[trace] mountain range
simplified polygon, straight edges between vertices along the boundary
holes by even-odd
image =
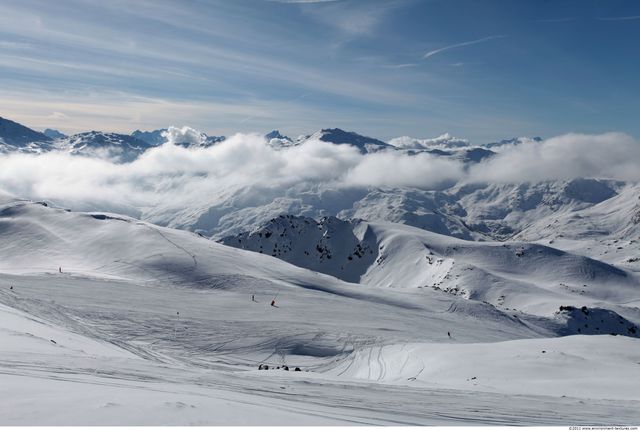
[[[84,132],[67,136],[54,129],[47,129],[41,133],[15,122],[0,117],[0,144],[4,153],[15,151],[30,152],[39,152],[57,150],[65,151],[75,154],[109,158],[122,163],[132,161],[148,149],[162,145],[170,141],[174,144],[186,147],[202,146],[207,147],[226,140],[226,136],[210,136],[192,128],[199,136],[198,143],[179,136],[175,138],[171,136],[169,128],[146,131],[136,130],[129,135],[116,133],[96,131]],[[409,154],[416,154],[422,152],[443,156],[454,156],[470,162],[479,161],[494,154],[489,148],[499,144],[491,143],[480,146],[473,146],[466,140],[452,137],[446,134],[434,139],[416,139],[405,137],[392,139],[389,143],[373,138],[335,128],[329,128],[307,135],[303,135],[293,139],[281,134],[277,129],[263,135],[265,139],[271,147],[287,147],[300,145],[307,141],[314,140],[340,145],[350,145],[355,147],[363,154],[387,150],[403,151]],[[516,144],[527,138],[516,138],[503,141],[500,145]]]
[[[494,180],[473,174],[519,149],[546,151],[542,138],[516,138],[480,145],[446,134],[433,138],[398,137],[388,142],[332,127],[292,139],[276,130],[263,135],[211,136],[186,126],[126,134],[92,131],[67,136],[49,129],[42,133],[0,118],[0,374],[0,392],[11,413],[0,418],[0,424],[48,423],[81,424],[215,423],[284,424],[500,424],[521,425],[638,423],[640,406],[636,377],[640,355],[640,183],[624,177],[570,176],[558,178]],[[427,175],[414,168],[428,163]]]
[[[316,219],[327,216],[399,223],[466,240],[503,240],[522,238],[535,241],[555,241],[560,234],[559,223],[569,224],[586,217],[593,218],[597,208],[612,208],[613,213],[625,212],[619,216],[621,233],[639,217],[638,197],[640,193],[634,184],[618,180],[597,178],[508,183],[464,182],[444,184],[440,187],[359,187],[339,188],[328,184],[300,183],[284,189],[269,189],[238,187],[215,189],[206,196],[180,197],[161,201],[152,207],[108,207],[161,225],[191,230],[214,239],[220,239],[261,228],[263,222],[283,214],[308,217]],[[111,160],[117,163],[130,163],[144,153],[163,144],[169,135],[167,128],[148,132],[136,131],[129,135],[93,131],[54,139],[4,118],[0,122],[0,147],[4,153],[20,152],[37,153],[60,151],[71,154]],[[264,142],[273,149],[299,147],[306,142],[316,141],[353,146],[362,154],[386,152],[411,155],[425,154],[446,160],[456,160],[468,167],[494,157],[496,148],[521,145],[525,142],[540,142],[540,138],[517,138],[475,147],[466,140],[445,135],[429,140],[404,137],[385,142],[338,129],[323,129],[315,133],[292,139],[275,130],[265,135]],[[174,144],[189,148],[208,147],[224,139],[195,131],[196,142],[179,142],[183,135],[176,133],[170,137]],[[106,203],[59,201],[60,205],[81,209],[97,209]],[[590,235],[603,241],[617,234],[612,230]],[[605,217],[600,216],[594,223],[603,223]],[[576,231],[573,236],[587,235]]]

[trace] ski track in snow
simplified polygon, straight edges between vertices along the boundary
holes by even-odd
[[[159,235],[165,240],[171,244],[178,249],[181,250],[193,259],[194,264],[194,268],[198,266],[196,255],[188,251],[188,250],[172,241],[157,228],[151,226],[147,224],[143,224],[145,226]]]

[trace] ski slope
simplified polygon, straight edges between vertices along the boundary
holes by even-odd
[[[518,340],[495,343],[473,344],[410,344],[377,346],[357,351],[328,373],[343,378],[350,378],[413,386],[452,388],[465,391],[476,391],[521,394],[524,386],[530,394],[559,397],[596,398],[638,400],[637,384],[639,356],[636,348],[637,340],[627,337],[612,337],[604,335],[590,336],[574,336],[550,339]]]
[[[260,425],[411,424],[415,425],[480,424],[544,425],[638,423],[640,400],[629,383],[637,381],[640,343],[634,336],[578,335],[560,338],[583,313],[577,310],[554,313],[504,309],[478,299],[431,288],[384,284],[391,272],[410,270],[388,256],[386,271],[369,269],[356,283],[293,265],[277,258],[219,244],[193,233],[165,228],[116,214],[72,212],[5,195],[0,198],[0,392],[3,402],[0,412],[1,425],[141,424]],[[541,285],[529,294],[543,303],[556,279],[541,270],[519,268],[510,257],[518,246],[505,250],[498,244],[473,244],[402,226],[387,224],[369,226],[388,254],[403,241],[410,250],[419,245],[454,261],[453,267],[472,261],[500,277],[512,271],[509,281],[534,275]],[[591,300],[630,324],[639,322],[631,307],[619,304],[633,299],[633,282],[628,283],[608,302],[594,294]],[[600,287],[623,279],[621,275],[604,271],[593,276]],[[593,265],[568,253],[567,264]],[[272,369],[257,370],[262,363]],[[274,369],[285,364],[291,370]]]

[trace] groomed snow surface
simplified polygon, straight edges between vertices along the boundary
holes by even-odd
[[[371,250],[372,258],[361,258],[341,276],[339,267],[328,268],[325,262],[308,263],[298,245],[295,266],[276,257],[223,245],[189,232],[164,228],[115,214],[77,213],[3,195],[0,205],[0,425],[318,425],[359,424],[460,425],[589,425],[638,424],[640,420],[640,343],[634,328],[640,322],[637,272],[548,246],[523,242],[513,243],[469,242],[390,223],[357,222],[348,246]],[[330,275],[303,268],[315,265]],[[340,246],[325,240],[325,247]]]

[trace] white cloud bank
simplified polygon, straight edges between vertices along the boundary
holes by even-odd
[[[151,208],[160,201],[191,202],[223,200],[241,190],[256,190],[255,195],[259,195],[261,190],[269,190],[270,195],[284,195],[292,187],[313,187],[324,185],[334,188],[367,187],[412,187],[432,189],[458,181],[521,182],[588,177],[603,177],[640,182],[640,143],[628,135],[615,132],[598,135],[567,134],[540,142],[529,142],[503,150],[499,154],[468,169],[459,160],[426,154],[410,156],[401,152],[389,151],[363,155],[355,148],[347,145],[336,145],[320,141],[309,141],[302,145],[276,150],[267,145],[262,136],[237,134],[210,148],[185,148],[169,144],[150,150],[132,163],[122,164],[59,153],[48,153],[40,155],[13,154],[0,156],[0,188],[19,197],[59,200],[68,202],[95,201],[110,202],[113,208],[124,205],[140,208]],[[198,139],[190,130],[176,128],[168,138],[176,143],[186,137]]]
[[[640,142],[628,135],[621,133],[607,133],[598,135],[569,134],[551,138],[541,142],[529,141],[517,146],[506,147],[496,156],[474,167],[471,171],[469,180],[493,182],[533,182],[551,179],[569,179],[581,177],[598,177],[634,181],[640,181]]]
[[[206,140],[206,135],[196,129],[186,126],[179,128],[171,125],[166,131],[162,132],[162,136],[171,144],[186,144],[199,146],[204,144]]]
[[[388,143],[402,149],[418,149],[441,148],[464,147],[469,146],[470,142],[465,139],[453,137],[449,133],[445,133],[435,138],[420,139],[404,136],[392,139]]]

